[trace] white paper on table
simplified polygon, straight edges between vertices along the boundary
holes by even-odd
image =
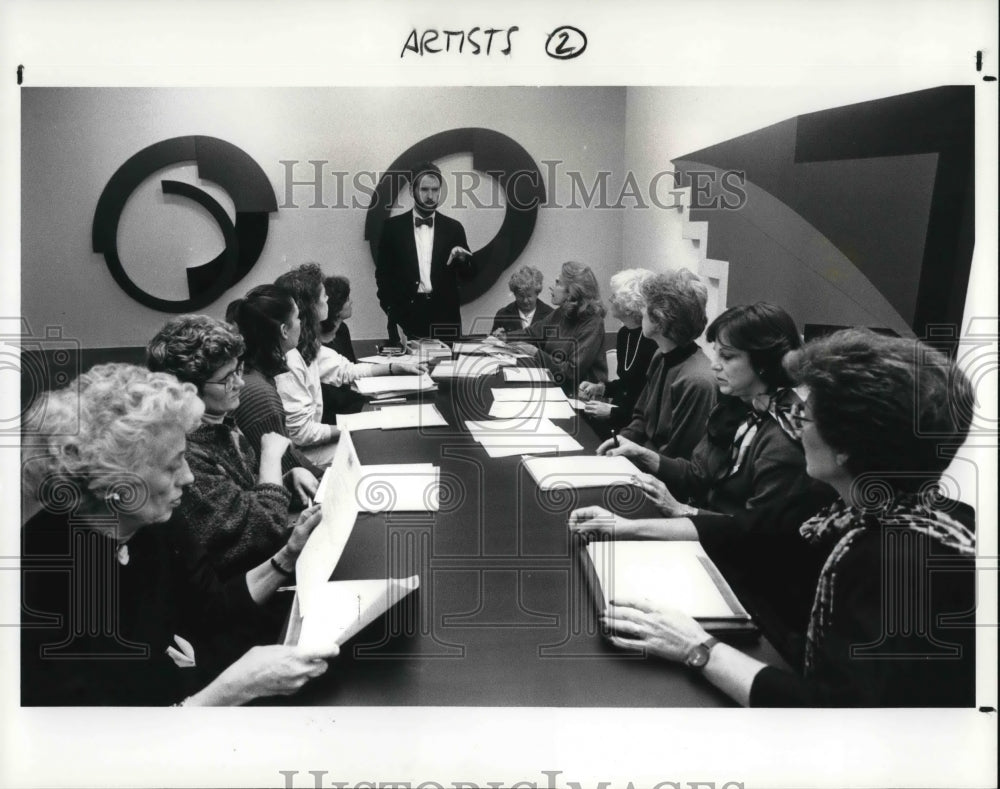
[[[500,363],[492,358],[481,356],[459,356],[456,360],[439,363],[432,372],[432,378],[455,377],[476,377],[496,374],[500,367]]]
[[[538,417],[496,419],[484,420],[466,420],[465,426],[477,441],[482,436],[504,436],[517,435],[520,439],[526,435],[558,436],[566,435],[566,431],[556,425],[546,418]]]
[[[584,410],[586,406],[586,402],[575,398],[567,398],[567,401],[573,409],[578,410]]]
[[[511,387],[509,388],[492,388],[492,395],[495,402],[529,401],[548,402],[568,402],[568,397],[559,387]]]
[[[324,656],[332,655],[341,646],[403,598],[419,587],[419,576],[415,575],[405,579],[389,579],[329,581],[316,590],[308,612],[303,612],[296,596],[285,641],[285,645],[295,645],[312,654]]]
[[[634,477],[642,473],[629,459],[623,456],[607,456],[581,455],[555,459],[542,458],[538,459],[530,458],[525,461],[525,465],[540,489],[601,487],[620,484],[631,485]]]
[[[352,500],[360,511],[373,513],[402,511],[435,512],[440,509],[440,468],[429,463],[395,464],[367,465],[362,467],[352,494]]]
[[[406,404],[408,405],[389,406],[373,411],[366,411],[354,414],[339,414],[337,418],[339,428],[353,431],[373,429],[387,430],[424,427],[447,426],[446,421],[434,404]]]
[[[406,391],[421,391],[427,389],[433,389],[435,385],[427,374],[418,375],[378,376],[363,377],[356,380],[355,385],[362,394],[375,394],[387,392]]]
[[[495,401],[491,407],[489,414],[493,418],[508,419],[542,417],[548,419],[566,419],[574,417],[575,413],[568,402],[555,401],[551,402],[541,401]]]
[[[357,516],[354,494],[361,471],[361,465],[348,430],[341,433],[331,465],[327,469],[319,486],[316,499],[321,503],[322,519],[310,535],[296,562],[296,579],[301,606],[308,607],[315,590],[328,581],[335,569],[353,529]]]
[[[546,369],[538,368],[507,367],[503,369],[504,376],[506,381],[526,382],[552,382],[552,377],[550,371]]]
[[[596,541],[587,544],[587,552],[594,567],[606,601],[646,601],[656,608],[676,608],[695,618],[744,618],[746,611],[735,610],[728,604],[702,559],[706,554],[698,541]]]
[[[521,438],[522,434],[497,437],[483,437],[479,442],[490,457],[502,457],[547,454],[579,451],[583,449],[582,445],[569,435],[555,436],[531,437]]]
[[[498,347],[489,345],[483,342],[469,341],[463,341],[459,342],[455,342],[452,346],[453,353],[458,354],[468,354],[487,353],[488,349]]]

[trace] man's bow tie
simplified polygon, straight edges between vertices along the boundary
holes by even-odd
[[[415,215],[414,219],[414,223],[415,229],[425,225],[433,229],[433,216],[423,217],[417,216]]]

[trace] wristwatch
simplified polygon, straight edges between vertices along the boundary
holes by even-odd
[[[699,670],[703,669],[709,660],[711,649],[718,643],[718,639],[710,636],[708,639],[692,648],[684,658],[684,663],[689,667]]]

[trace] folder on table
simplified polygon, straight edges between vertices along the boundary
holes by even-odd
[[[541,490],[601,487],[613,485],[631,485],[633,478],[642,472],[625,456],[574,455],[566,457],[552,458],[529,458],[524,461],[525,466]]]
[[[587,558],[587,576],[599,611],[605,611],[610,601],[621,603],[629,600],[646,602],[655,608],[672,608],[680,610],[697,620],[710,632],[751,634],[757,630],[750,616],[698,541],[602,541],[590,542],[584,551]]]

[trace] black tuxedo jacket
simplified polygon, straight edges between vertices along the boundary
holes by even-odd
[[[492,328],[491,333],[502,327],[507,333],[522,331],[521,321],[516,302],[512,302],[497,311]],[[534,325],[553,312],[553,308],[539,299],[536,303],[535,311],[530,325]]]
[[[376,258],[377,293],[380,304],[392,323],[400,325],[410,336],[431,336],[428,327],[422,324],[419,311],[412,306],[420,283],[419,267],[413,225],[413,210],[387,220],[383,228]],[[469,249],[464,229],[460,222],[435,211],[431,271],[430,320],[435,325],[457,326],[461,334],[459,279],[470,279],[475,273],[474,260],[454,261],[450,267],[446,265],[451,250],[457,245]]]

